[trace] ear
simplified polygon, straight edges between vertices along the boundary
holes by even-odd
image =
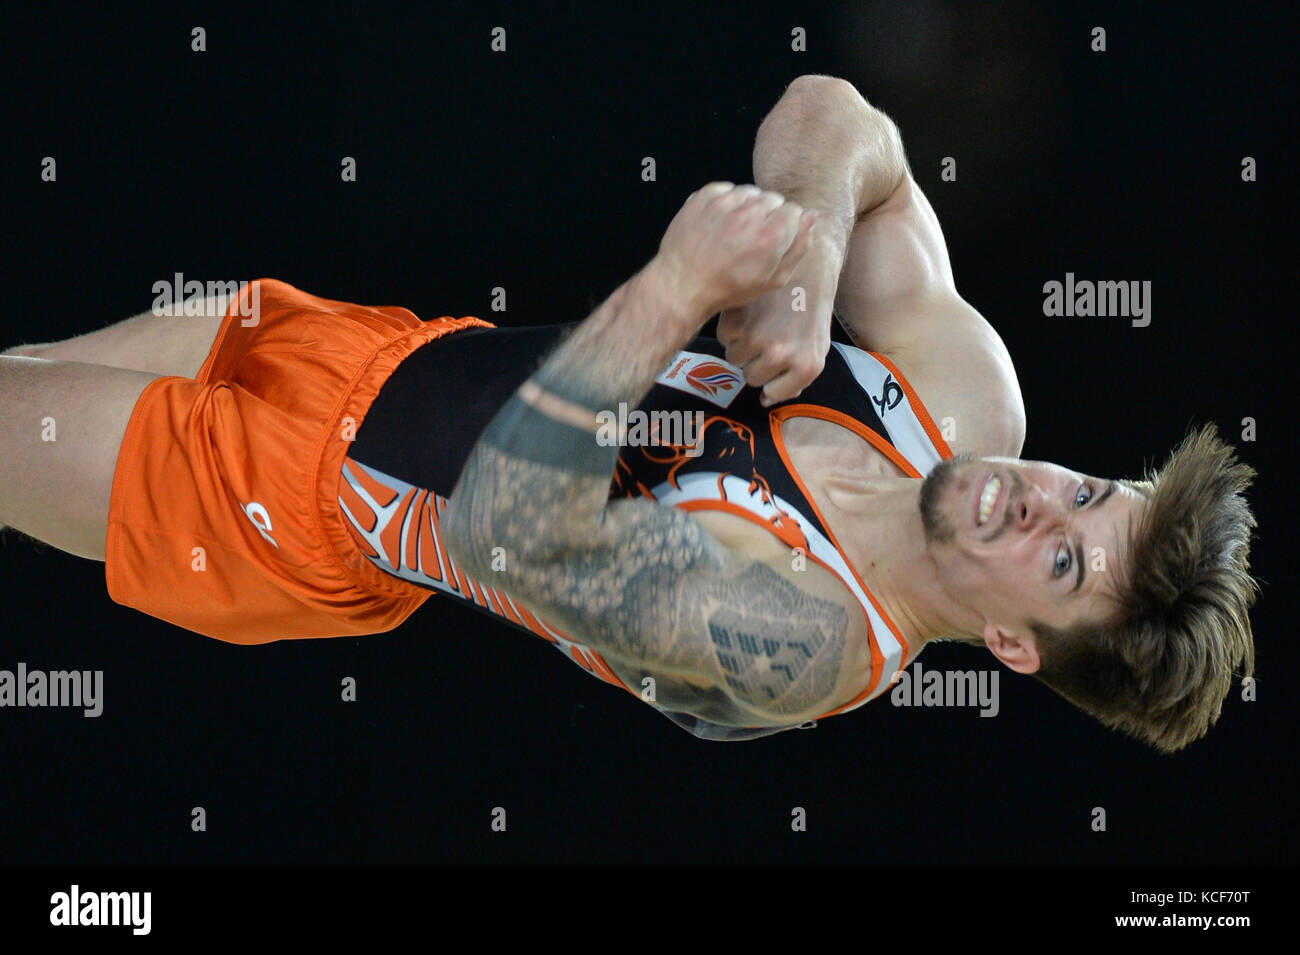
[[[1027,675],[1036,672],[1041,665],[1035,637],[1032,631],[1027,629],[1010,628],[987,622],[983,635],[986,645],[994,655],[1011,670]]]

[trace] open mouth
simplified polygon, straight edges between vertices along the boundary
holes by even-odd
[[[995,512],[1001,498],[1002,480],[998,475],[992,474],[986,480],[977,498],[976,521],[977,526],[984,526]]]

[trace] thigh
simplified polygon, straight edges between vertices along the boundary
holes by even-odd
[[[135,370],[41,358],[0,356],[0,477],[0,522],[74,555],[103,561],[110,495],[118,452],[128,421],[140,393],[157,375]]]
[[[186,315],[184,305],[171,305],[159,315],[148,312],[121,321],[102,329],[52,343],[21,346],[10,350],[5,354],[96,364],[151,373],[194,378],[206,358],[225,315],[227,301],[224,296],[214,296],[190,304],[192,314]]]

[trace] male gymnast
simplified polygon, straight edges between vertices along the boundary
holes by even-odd
[[[203,302],[210,318],[146,314],[68,341],[9,349],[0,360],[0,521],[72,554],[103,561],[113,600],[208,636],[239,643],[386,632],[437,593],[457,597],[551,642],[585,669],[647,701],[701,739],[753,739],[848,711],[881,694],[930,640],[950,638],[983,645],[1010,670],[1035,676],[1101,721],[1169,753],[1206,734],[1237,674],[1252,675],[1249,469],[1209,426],[1185,439],[1160,470],[1140,480],[1111,480],[1020,458],[1025,418],[1015,371],[999,335],[956,291],[938,219],[908,170],[897,127],[844,80],[808,75],[794,81],[757,131],[753,186],[714,181],[691,195],[671,222],[653,258],[579,325],[499,330],[472,316],[422,322],[406,309],[327,301],[269,279]],[[614,436],[631,408],[654,426]],[[833,314],[859,347],[830,345]],[[666,426],[685,418],[699,425],[688,440]],[[718,339],[696,337],[719,312]]]

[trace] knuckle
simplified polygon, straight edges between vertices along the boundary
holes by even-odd
[[[819,376],[824,366],[824,362],[816,359],[803,359],[796,364],[795,369],[796,375],[803,380],[809,381]]]
[[[791,354],[789,346],[782,343],[776,343],[769,346],[766,352],[766,357],[771,361],[775,363],[784,365],[789,361]]]
[[[763,225],[763,237],[771,243],[783,243],[789,239],[792,229],[790,221],[779,216],[773,216],[766,219]]]
[[[692,198],[696,198],[701,205],[706,205],[729,193],[732,187],[731,183],[720,181],[716,182],[710,182],[692,194]]]

